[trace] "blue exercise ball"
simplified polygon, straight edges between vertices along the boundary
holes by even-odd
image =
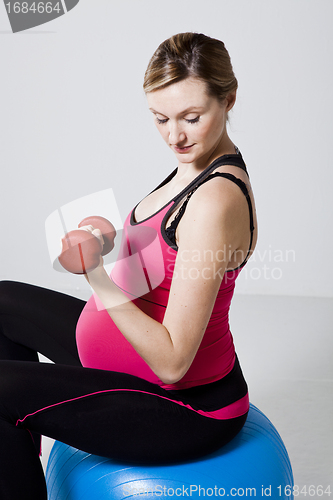
[[[59,442],[55,442],[50,455],[46,472],[46,478],[49,500],[123,500],[129,498],[163,498],[180,497],[193,498],[212,497],[216,498],[231,497],[249,497],[293,500],[293,474],[288,454],[281,438],[274,426],[260,410],[251,404],[247,420],[241,432],[228,444],[216,452],[196,460],[182,463],[163,465],[132,465],[86,453]]]

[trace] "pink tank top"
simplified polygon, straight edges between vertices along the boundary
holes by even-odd
[[[126,373],[143,378],[166,389],[183,389],[216,381],[228,374],[233,367],[235,360],[235,351],[228,319],[229,309],[235,286],[235,280],[246,261],[235,270],[225,272],[207,328],[192,364],[182,379],[174,384],[164,384],[156,375],[121,333],[95,294],[89,299],[82,312],[77,324],[76,335],[79,356],[83,366]],[[173,206],[177,201],[176,197],[155,214],[137,224],[134,219],[134,210],[126,217],[118,259],[110,275],[115,284],[147,315],[162,323],[167,305],[177,250],[168,237],[164,228]]]

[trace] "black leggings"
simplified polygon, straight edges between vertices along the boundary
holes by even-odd
[[[246,415],[228,420],[218,420],[203,416],[170,400],[176,399],[195,407],[208,405],[207,410],[211,410],[211,401],[225,389],[226,404],[244,396],[247,390],[239,365],[223,381],[196,388],[179,391],[167,391],[156,385],[134,376],[122,373],[87,368],[83,368],[79,360],[75,339],[76,324],[85,302],[67,295],[23,283],[5,281],[0,283],[0,496],[1,500],[45,500],[47,496],[44,477],[39,457],[40,435],[44,435],[66,443],[89,453],[132,462],[161,462],[178,461],[201,456],[217,449],[229,441],[240,431],[246,420]],[[37,351],[42,353],[55,363],[38,363]]]

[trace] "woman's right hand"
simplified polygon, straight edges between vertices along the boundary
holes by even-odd
[[[65,269],[74,274],[85,274],[102,265],[103,261],[102,256],[110,252],[114,246],[114,240],[116,233],[114,226],[108,221],[101,217],[94,216],[87,218],[80,222],[79,229],[67,233],[62,239],[62,250],[58,259],[60,263]]]

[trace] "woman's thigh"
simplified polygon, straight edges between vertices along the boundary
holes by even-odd
[[[238,433],[245,421],[246,416],[223,421],[203,416],[171,399],[168,392],[156,385],[134,376],[122,373],[78,367],[35,363],[1,361],[0,366],[0,411],[2,415],[10,410],[6,418],[10,420],[12,425],[51,437],[90,453],[133,462],[159,461],[164,462],[182,460],[197,457],[213,451],[225,444]]]
[[[37,360],[36,352],[40,352],[56,363],[80,365],[76,344],[75,334],[77,321],[86,302],[71,296],[44,288],[24,283],[9,281],[1,281],[0,289],[0,359]]]

